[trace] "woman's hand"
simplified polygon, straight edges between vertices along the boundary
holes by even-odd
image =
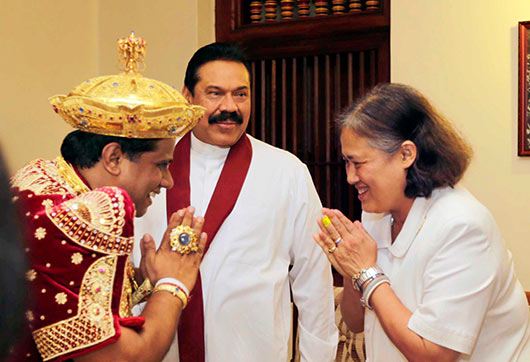
[[[377,244],[358,221],[352,222],[347,218],[338,210],[333,210],[324,208],[323,213],[324,217],[317,220],[321,232],[314,235],[314,239],[321,247],[336,270],[345,277],[350,278],[355,275],[362,269],[366,269],[375,265],[377,261]],[[330,221],[329,225],[325,226],[322,220],[327,216]]]
[[[170,277],[175,278],[182,282],[191,291],[195,283],[207,238],[206,233],[201,233],[204,221],[203,217],[193,217],[195,209],[191,206],[185,209],[178,210],[171,217],[159,248],[156,250],[155,243],[151,235],[145,234],[141,241],[141,245],[142,259],[140,263],[140,268],[144,276],[148,276],[153,285],[160,279],[164,277]],[[170,244],[170,236],[171,230],[179,225],[190,226],[194,231],[198,239],[198,251],[187,254],[182,254],[177,251],[172,250]]]

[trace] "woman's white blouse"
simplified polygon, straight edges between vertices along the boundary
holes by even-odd
[[[362,217],[363,225],[378,244],[378,263],[391,280],[393,290],[404,305],[413,313],[408,324],[409,329],[427,340],[462,353],[461,361],[530,361],[530,341],[529,310],[524,292],[515,274],[511,254],[506,247],[494,220],[488,210],[467,191],[461,188],[444,188],[435,191],[429,199],[419,198],[415,200],[401,231],[392,245],[391,240],[389,215],[363,213]],[[406,360],[385,334],[374,312],[365,309],[365,333],[367,353],[370,362]]]

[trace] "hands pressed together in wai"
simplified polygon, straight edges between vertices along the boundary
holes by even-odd
[[[367,232],[359,221],[352,222],[338,210],[323,208],[323,217],[318,218],[317,222],[321,231],[313,236],[314,239],[324,251],[332,265],[339,273],[345,277],[350,278],[358,274],[361,270],[369,268],[377,264],[377,244]]]

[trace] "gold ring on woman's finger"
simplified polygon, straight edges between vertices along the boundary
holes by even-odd
[[[335,244],[332,248],[328,249],[328,253],[332,254],[337,248],[337,247]]]
[[[198,251],[198,239],[196,234],[193,229],[188,226],[180,225],[171,230],[170,235],[170,245],[172,251],[176,251],[182,254],[187,254],[194,253]]]

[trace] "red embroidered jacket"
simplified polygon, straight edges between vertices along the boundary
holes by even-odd
[[[26,313],[31,336],[16,347],[13,356],[14,360],[63,360],[98,349],[117,340],[120,335],[120,324],[139,328],[143,323],[143,318],[131,317],[132,271],[129,259],[133,246],[133,221],[135,210],[133,202],[124,190],[114,187],[108,187],[90,190],[71,166],[60,157],[53,161],[39,159],[30,163],[16,173],[11,180],[16,202],[25,223],[25,248],[28,258],[29,269],[26,275],[33,299]]]

